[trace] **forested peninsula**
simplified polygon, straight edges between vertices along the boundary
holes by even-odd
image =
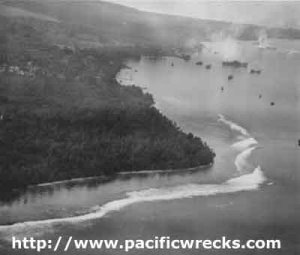
[[[87,46],[76,36],[84,32],[92,34],[88,27],[33,17],[16,16],[10,17],[0,14],[0,190],[9,190],[42,183],[82,177],[99,176],[113,176],[119,172],[147,170],[181,169],[211,164],[216,154],[204,141],[190,133],[186,134],[172,121],[155,108],[153,97],[137,86],[122,86],[116,80],[117,73],[124,67],[123,63],[128,59],[149,55],[161,56],[170,53],[162,47],[139,44],[133,45],[116,45],[110,44]],[[59,35],[67,37],[60,40],[73,43],[59,43],[52,38],[60,38]],[[85,39],[90,42],[91,38]]]

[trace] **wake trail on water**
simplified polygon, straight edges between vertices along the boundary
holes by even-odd
[[[250,146],[254,146],[258,144],[258,143],[254,138],[250,137],[251,138],[246,138],[233,144],[232,143],[232,147],[236,149],[237,150],[242,151],[248,149]]]
[[[242,135],[245,136],[249,136],[249,134],[247,130],[241,126],[231,121],[226,119],[224,116],[225,115],[219,114],[218,116],[219,120],[218,118],[219,121],[224,123],[224,124],[229,126],[230,128],[231,129],[238,132]]]
[[[236,157],[234,161],[235,167],[236,165],[236,170],[241,173],[248,171],[251,166],[250,161],[249,163],[249,158],[254,150],[257,148],[258,144],[257,140],[251,136],[247,130],[241,126],[236,123],[225,118],[225,116],[219,113],[218,118],[219,122],[223,123],[224,124],[230,128],[230,130],[235,132],[238,134],[236,134],[239,140],[230,146],[240,152]]]
[[[30,231],[37,233],[41,232],[48,231],[50,227],[68,223],[75,224],[101,218],[112,212],[118,211],[130,205],[143,202],[161,201],[197,197],[203,197],[221,194],[226,194],[244,191],[257,190],[266,180],[266,179],[260,166],[255,167],[252,172],[249,173],[249,168],[250,164],[248,160],[252,152],[256,147],[258,143],[248,132],[246,129],[231,121],[226,119],[223,115],[220,115],[218,120],[226,125],[233,131],[238,133],[240,140],[242,135],[243,139],[233,144],[232,147],[240,152],[235,159],[235,165],[239,174],[243,173],[244,174],[230,179],[220,184],[204,184],[190,183],[171,187],[157,188],[152,188],[136,191],[126,193],[126,197],[121,199],[115,200],[98,207],[94,207],[92,212],[82,215],[63,218],[51,219],[35,221],[31,221],[9,225],[0,226],[0,234],[4,233],[6,238],[10,238],[9,234],[13,235],[20,234]]]
[[[226,194],[244,191],[257,190],[259,186],[265,182],[265,177],[260,167],[258,167],[251,173],[230,179],[223,183],[219,184],[189,184],[172,187],[155,189],[150,189],[132,192],[128,192],[126,198],[121,199],[109,202],[100,207],[94,212],[85,215],[63,218],[35,221],[20,223],[8,226],[0,226],[0,230],[10,241],[11,235],[19,236],[18,234],[25,235],[23,234],[29,230],[35,233],[41,232],[42,233],[50,227],[56,225],[69,223],[74,224],[101,218],[110,213],[115,211],[119,211],[124,208],[133,204],[144,202],[159,201],[171,200],[204,196],[210,196],[220,194]]]
[[[248,169],[249,166],[250,168],[250,163],[248,162],[248,158],[249,158],[252,152],[252,151],[256,149],[255,147],[251,147],[247,149],[246,149],[237,155],[235,160],[234,163],[238,172],[242,172]]]

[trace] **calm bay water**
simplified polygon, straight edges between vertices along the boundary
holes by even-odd
[[[281,239],[283,248],[278,251],[234,251],[233,254],[298,254],[300,250],[298,238],[300,226],[299,212],[300,176],[300,149],[297,145],[300,134],[299,99],[300,91],[300,43],[296,41],[271,41],[275,49],[259,48],[254,42],[237,42],[207,43],[204,50],[194,55],[190,61],[174,58],[166,58],[154,59],[145,57],[138,61],[130,61],[126,64],[132,69],[123,69],[117,79],[124,85],[136,84],[153,94],[158,108],[167,116],[177,122],[182,129],[200,136],[217,152],[216,162],[210,169],[162,174],[124,175],[113,181],[89,180],[76,184],[61,184],[44,186],[33,188],[8,202],[3,202],[0,207],[0,254],[14,254],[9,248],[10,235],[25,236],[35,236],[52,239],[60,235],[71,235],[79,239],[150,239],[156,236],[168,236],[181,239],[198,239],[219,238],[223,236],[233,239]],[[155,251],[135,250],[128,254],[232,254],[227,251]],[[222,67],[222,59],[233,57],[249,63],[248,69],[244,68]],[[88,251],[87,254],[125,254],[121,251]],[[262,70],[261,74],[249,74],[251,68]],[[86,254],[82,251],[70,250],[67,254]],[[24,251],[20,254],[35,254],[31,251]],[[196,61],[203,61],[203,66],[196,65]],[[206,69],[205,64],[211,64],[211,69]],[[228,81],[228,75],[233,75],[233,79]],[[49,251],[40,254],[53,254]]]

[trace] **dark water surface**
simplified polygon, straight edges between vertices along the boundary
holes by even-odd
[[[201,137],[217,152],[216,162],[210,169],[162,174],[125,175],[113,181],[90,180],[82,181],[78,184],[62,184],[43,186],[31,189],[9,202],[3,202],[0,207],[0,233],[1,243],[0,254],[13,254],[9,249],[9,242],[11,235],[50,238],[72,235],[79,239],[150,239],[156,236],[168,236],[181,239],[198,239],[219,238],[223,236],[233,239],[281,239],[283,248],[278,251],[233,251],[152,251],[140,250],[132,251],[128,254],[279,254],[292,255],[300,253],[299,240],[300,148],[296,146],[300,135],[299,103],[300,77],[300,41],[278,41],[271,42],[276,49],[261,49],[254,42],[216,43],[207,43],[205,49],[197,54],[189,62],[176,58],[143,58],[139,61],[131,61],[127,63],[132,69],[125,69],[118,75],[118,80],[125,85],[136,84],[153,94],[158,108],[170,118],[174,120],[186,131],[192,132]],[[222,67],[222,59],[233,56],[249,63],[248,68]],[[121,251],[72,251],[62,254],[125,254]],[[251,68],[262,70],[261,74],[249,74]],[[201,60],[205,65],[199,66],[194,63]],[[206,69],[205,64],[212,64],[211,69]],[[233,79],[228,81],[228,75],[233,75]],[[35,254],[25,251],[21,254]],[[21,224],[6,226],[17,222]],[[41,254],[53,254],[48,251]]]

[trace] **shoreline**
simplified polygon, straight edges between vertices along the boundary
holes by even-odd
[[[178,169],[156,170],[151,170],[131,171],[127,172],[125,171],[116,173],[114,176],[107,176],[103,175],[97,176],[81,177],[51,182],[41,183],[33,185],[29,185],[28,188],[45,187],[53,186],[58,185],[68,184],[72,183],[76,184],[87,181],[99,179],[99,181],[106,181],[113,180],[120,176],[131,175],[147,175],[161,173],[161,174],[166,173],[172,173],[187,172],[191,171],[193,172],[199,170],[208,169],[213,166],[213,163],[210,163],[206,165],[201,165],[194,167],[182,169]]]

